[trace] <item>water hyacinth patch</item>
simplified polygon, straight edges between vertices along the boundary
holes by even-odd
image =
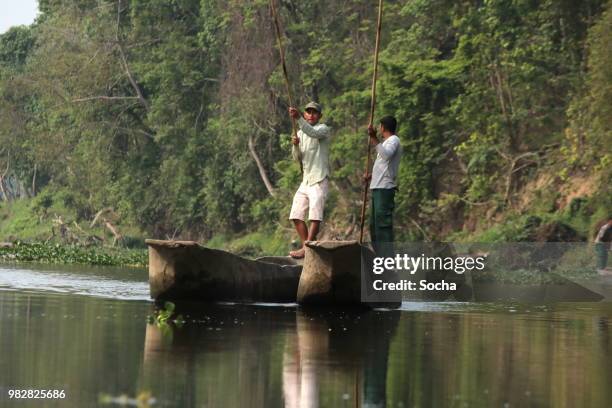
[[[0,247],[0,262],[32,262],[47,263],[70,264],[80,264],[114,266],[127,266],[144,267],[148,264],[147,250],[122,249],[74,245],[66,245],[54,243],[28,243],[19,241],[10,246]]]

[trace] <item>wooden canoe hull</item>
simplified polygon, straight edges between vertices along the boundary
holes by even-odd
[[[363,302],[361,291],[361,265],[362,251],[371,252],[354,241],[315,241],[307,243],[304,267],[295,260],[285,257],[267,257],[254,260],[246,259],[228,252],[204,247],[193,241],[178,241],[146,240],[149,250],[149,281],[151,298],[158,300],[215,302],[220,301],[240,302],[297,303],[307,306],[374,308],[379,307],[400,307],[401,296],[390,302]]]
[[[273,261],[261,261],[246,259],[224,251],[207,248],[191,241],[174,241],[146,240],[149,250],[149,280],[151,297],[156,300],[184,300],[287,303],[295,302],[302,266],[287,259],[285,264],[277,259]]]

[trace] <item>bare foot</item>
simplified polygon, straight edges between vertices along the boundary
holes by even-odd
[[[290,250],[289,254],[292,258],[299,259],[304,258],[305,254],[305,250],[304,248],[300,248],[302,249],[291,251]]]

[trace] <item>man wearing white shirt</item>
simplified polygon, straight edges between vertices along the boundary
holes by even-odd
[[[597,270],[600,275],[612,275],[612,270],[607,267],[608,253],[612,248],[612,216],[598,229],[598,232],[595,238],[595,249],[597,256]]]
[[[305,107],[303,114],[293,107],[289,107],[289,115],[298,122],[299,130],[296,137],[292,138],[292,154],[294,158],[302,163],[303,171],[303,179],[294,197],[289,218],[293,221],[296,230],[302,242],[301,248],[289,253],[294,258],[303,258],[305,252],[304,245],[305,241],[312,241],[316,239],[323,216],[324,208],[328,190],[330,138],[330,128],[326,125],[318,122],[322,116],[322,110],[321,105],[315,102],[310,102]],[[307,216],[311,226],[306,225]]]
[[[397,126],[397,120],[391,116],[385,116],[380,121],[379,129],[382,136],[382,142],[378,139],[376,131],[371,125],[368,129],[371,145],[375,146],[377,156],[372,169],[372,174],[365,177],[371,177],[370,187],[371,193],[371,204],[370,231],[372,243],[377,244],[392,243],[394,239],[393,232],[393,211],[395,206],[394,199],[397,188],[397,176],[402,153],[402,148],[399,137],[395,134]],[[374,245],[375,249],[380,245]]]

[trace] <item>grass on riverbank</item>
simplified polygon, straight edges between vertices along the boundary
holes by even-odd
[[[64,190],[54,190],[49,188],[41,191],[36,197],[15,200],[8,202],[0,202],[0,241],[11,242],[21,241],[32,242],[57,242],[61,244],[83,244],[89,241],[97,241],[98,245],[106,246],[115,239],[113,235],[100,219],[92,226],[93,215],[89,214],[85,215],[80,207],[75,201],[74,195]],[[121,243],[124,247],[145,249],[145,245],[142,231],[132,225],[121,223],[114,213],[108,217],[122,237]]]
[[[473,231],[464,230],[453,233],[446,237],[445,242],[476,242],[480,243],[546,241],[592,241],[599,227],[603,221],[609,218],[609,210],[612,197],[603,193],[599,193],[589,197],[579,197],[574,199],[562,210],[551,210],[552,204],[545,205],[541,203],[535,203],[533,208],[529,211],[521,212],[508,211],[502,219],[486,229]],[[556,225],[564,227],[572,235],[572,239],[562,239],[570,237],[538,236],[538,230],[545,230],[547,226]],[[540,208],[549,208],[544,211]]]
[[[292,249],[292,244],[291,239],[284,234],[272,231],[257,231],[237,237],[230,237],[223,235],[218,235],[205,243],[207,247],[228,251],[238,255],[251,258],[255,258],[263,256],[283,256],[288,254],[288,251]]]
[[[0,241],[11,243],[10,246],[0,248],[0,262],[29,262],[63,264],[76,264],[145,267],[148,263],[146,248],[138,230],[127,225],[116,224],[123,237],[119,246],[109,246],[113,238],[112,234],[99,222],[92,226],[89,217],[80,216],[73,195],[69,191],[46,189],[33,198],[0,203]]]

